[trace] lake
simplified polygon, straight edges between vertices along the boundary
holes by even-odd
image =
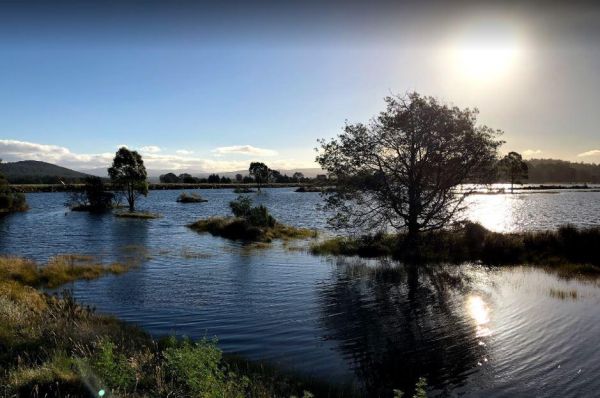
[[[94,254],[108,261],[143,251],[146,259],[141,267],[121,276],[108,276],[94,281],[71,284],[76,299],[138,325],[157,336],[173,333],[197,338],[217,336],[221,349],[255,360],[265,360],[292,371],[377,396],[388,394],[392,388],[408,389],[420,375],[427,378],[431,396],[548,397],[594,396],[600,389],[600,286],[596,282],[562,279],[539,268],[519,267],[492,268],[481,265],[407,267],[390,261],[311,256],[307,251],[308,242],[275,243],[268,248],[255,248],[189,230],[186,225],[199,218],[229,214],[228,202],[238,196],[229,190],[201,190],[208,203],[180,204],[175,201],[181,191],[153,191],[138,203],[140,209],[161,213],[164,217],[154,220],[135,220],[67,211],[65,193],[37,193],[26,196],[32,210],[0,218],[0,253],[26,256],[43,262],[53,255],[69,253]],[[554,228],[567,222],[580,226],[600,225],[600,192],[567,191],[555,193],[526,193],[515,195],[472,195],[466,216],[495,231],[516,231]],[[318,208],[322,198],[317,193],[296,193],[291,189],[269,189],[255,201],[266,205],[278,220],[296,226],[325,230],[325,214]]]

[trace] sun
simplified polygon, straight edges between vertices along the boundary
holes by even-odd
[[[519,64],[523,50],[523,44],[515,32],[501,26],[487,26],[468,29],[458,35],[451,47],[452,62],[460,74],[467,78],[478,82],[485,81],[496,81],[501,78],[509,76]]]

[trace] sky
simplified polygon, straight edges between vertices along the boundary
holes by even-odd
[[[384,96],[415,91],[461,107],[478,107],[480,123],[504,131],[504,152],[517,151],[529,158],[551,158],[600,163],[600,40],[600,7],[586,3],[518,2],[307,2],[150,2],[146,1],[28,2],[0,2],[0,157],[6,161],[36,159],[86,171],[107,166],[120,145],[141,151],[149,170],[229,171],[246,169],[250,161],[262,161],[279,170],[313,166],[318,138],[330,138],[340,133],[345,122],[366,122],[384,108]]]

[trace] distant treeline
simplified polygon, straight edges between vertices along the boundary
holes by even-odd
[[[530,183],[600,183],[600,164],[579,163],[553,159],[532,159],[526,161],[528,168],[528,179],[521,182]],[[69,170],[73,174],[67,173],[61,173],[61,175],[26,175],[27,170],[20,170],[20,173],[15,173],[4,164],[5,172],[8,181],[12,184],[76,184],[81,183],[86,175]],[[256,182],[252,176],[237,174],[232,178],[213,173],[207,177],[196,177],[186,173],[180,174],[168,173],[160,176],[160,183],[181,184],[248,184]],[[268,182],[285,184],[318,182],[325,179],[324,175],[313,178],[307,178],[301,173],[294,173],[291,177],[271,169]]]
[[[600,164],[580,163],[551,159],[532,159],[525,162],[528,164],[528,174],[529,178],[523,182],[532,183],[549,183],[553,182],[576,183],[600,183]]]
[[[216,174],[212,174],[205,178],[195,177],[187,173],[176,175],[173,173],[168,173],[160,176],[159,179],[161,183],[175,184],[179,183],[194,184],[223,184],[240,183],[245,184],[254,183],[255,179],[252,177],[247,175],[237,174],[232,178]],[[276,170],[269,170],[268,182],[281,184],[285,184],[301,182],[308,182],[312,180],[305,177],[303,173],[297,172],[290,176],[283,174]],[[321,179],[325,176],[318,178]]]

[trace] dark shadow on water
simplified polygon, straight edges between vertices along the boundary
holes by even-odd
[[[391,396],[394,388],[410,393],[419,377],[426,377],[429,387],[445,395],[452,386],[461,385],[485,354],[485,347],[479,344],[474,325],[465,314],[465,298],[469,290],[468,278],[456,268],[430,267],[403,265],[384,260],[375,265],[367,265],[364,261],[352,259],[338,259],[333,270],[332,283],[319,286],[318,293],[322,314],[321,321],[328,333],[327,338],[338,341],[339,352],[348,360],[369,396]]]

